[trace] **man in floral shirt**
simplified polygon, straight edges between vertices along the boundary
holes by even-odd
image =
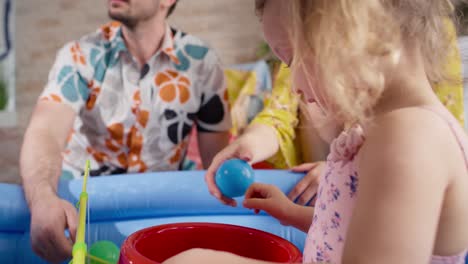
[[[200,39],[169,27],[166,22],[166,18],[175,6],[177,0],[108,0],[109,15],[114,21],[102,27],[94,33],[65,45],[58,53],[47,84],[40,97],[25,136],[21,157],[21,172],[24,184],[25,194],[31,210],[31,232],[32,246],[38,255],[51,262],[60,261],[70,256],[72,244],[64,235],[64,229],[69,229],[72,238],[76,231],[77,215],[74,206],[56,196],[57,184],[60,177],[81,177],[86,159],[91,160],[91,176],[179,169],[187,149],[189,133],[193,126],[197,126],[200,151],[204,165],[208,167],[213,156],[227,144],[230,125],[223,71],[215,54]]]

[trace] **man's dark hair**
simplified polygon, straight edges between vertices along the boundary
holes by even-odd
[[[178,0],[176,0],[174,4],[169,8],[167,15],[168,18],[174,11],[178,2]]]

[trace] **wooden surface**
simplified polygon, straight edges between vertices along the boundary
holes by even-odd
[[[16,20],[17,96],[18,126],[14,128],[0,129],[0,182],[19,182],[18,165],[18,159],[23,134],[26,127],[36,100],[43,88],[50,68],[54,60],[56,52],[66,42],[78,38],[84,34],[94,31],[98,26],[108,21],[105,0],[17,0],[16,5]],[[198,36],[215,48],[225,64],[230,64],[249,61],[255,58],[255,50],[261,39],[259,23],[253,12],[253,0],[180,0],[177,8],[170,20],[174,26]]]

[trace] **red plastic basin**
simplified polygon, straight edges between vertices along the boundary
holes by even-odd
[[[125,241],[122,246],[120,255],[119,264],[148,264],[161,263],[167,259],[183,251],[194,248],[200,248],[211,249],[229,252],[242,256],[255,259],[260,260],[284,263],[301,262],[302,256],[300,250],[288,241],[275,235],[258,230],[239,226],[223,224],[207,223],[178,223],[152,227],[138,231],[129,236]]]

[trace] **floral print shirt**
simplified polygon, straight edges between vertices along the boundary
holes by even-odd
[[[227,102],[223,70],[216,54],[197,38],[166,26],[165,36],[158,52],[141,68],[129,52],[123,38],[120,23],[113,22],[103,26],[94,33],[67,44],[59,51],[54,65],[50,73],[48,82],[39,100],[55,101],[70,106],[77,114],[73,130],[70,134],[66,148],[63,153],[64,163],[76,169],[83,169],[86,159],[91,159],[92,175],[98,175],[179,169],[187,149],[189,132],[194,125],[200,132],[214,132],[229,131],[231,123]]]

